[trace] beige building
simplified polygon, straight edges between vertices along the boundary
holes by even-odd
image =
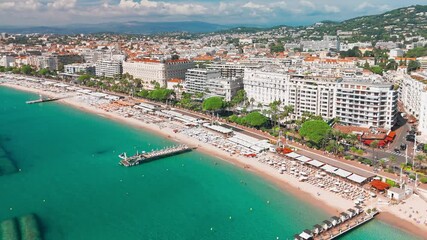
[[[188,60],[168,60],[164,61],[152,60],[137,60],[132,61],[127,61],[123,62],[123,73],[127,73],[131,75],[135,78],[139,78],[145,83],[147,87],[153,86],[153,82],[159,83],[161,87],[162,86],[166,86],[168,80],[173,79],[184,79],[187,70],[194,67],[194,63]]]

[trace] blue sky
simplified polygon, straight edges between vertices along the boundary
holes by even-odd
[[[202,21],[221,24],[234,24],[275,25],[279,24],[294,25],[304,25],[323,20],[344,20],[354,17],[381,13],[393,9],[418,4],[427,4],[426,0],[303,0],[208,0],[101,0],[0,0],[0,25],[51,25],[49,26],[79,23],[91,23],[137,21]]]

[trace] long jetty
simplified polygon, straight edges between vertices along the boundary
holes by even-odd
[[[62,99],[60,98],[53,98],[47,97],[49,98],[43,98],[40,94],[40,98],[36,100],[27,101],[26,103],[29,104],[34,104],[46,102],[56,101]]]
[[[312,230],[305,230],[299,234],[294,235],[294,240],[330,240],[335,239],[344,234],[368,222],[373,219],[379,212],[375,209],[371,211],[365,212],[359,207],[354,208],[356,209],[349,208],[346,212],[342,212],[339,216],[334,216],[329,219],[324,221],[320,224],[315,224]]]
[[[127,157],[126,153],[123,153],[118,156],[122,159],[119,163],[121,165],[127,167],[138,165],[141,163],[143,163],[170,156],[175,155],[193,150],[195,148],[192,148],[186,145],[176,145],[178,146],[167,147],[160,150],[157,150],[146,153],[145,152],[129,157]]]

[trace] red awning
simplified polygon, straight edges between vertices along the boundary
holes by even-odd
[[[384,190],[389,188],[390,186],[390,185],[386,183],[379,180],[374,180],[370,183],[371,185],[371,186],[380,191],[384,191]]]

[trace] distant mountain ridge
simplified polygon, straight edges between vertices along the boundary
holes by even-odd
[[[30,33],[42,33],[65,34],[77,34],[84,33],[82,34],[95,33],[111,33],[134,34],[152,34],[170,32],[189,32],[193,33],[212,32],[231,28],[228,26],[197,21],[169,22],[148,22],[130,21],[121,23],[114,22],[110,23],[90,24],[76,24],[54,27],[45,26],[25,27],[0,26],[0,32],[15,33],[27,34]]]
[[[325,20],[313,25],[296,27],[281,25],[270,27],[262,27],[255,24],[246,24],[230,26],[198,21],[166,22],[148,22],[132,21],[120,23],[116,22],[95,24],[76,24],[54,27],[45,26],[25,27],[0,26],[0,32],[15,33],[51,33],[55,34],[104,33],[133,34],[153,34],[175,32],[206,33],[215,32],[229,33],[236,32],[247,33],[265,31],[277,29],[284,27],[292,29],[306,30],[306,36],[310,36],[314,33],[319,33],[321,34],[313,34],[319,36],[328,35],[335,35],[338,30],[343,31],[352,31],[358,40],[362,40],[367,41],[371,38],[385,40],[390,39],[390,35],[397,34],[401,31],[405,33],[416,34],[427,37],[427,5],[415,5],[396,9],[380,14],[367,16],[363,16],[341,21],[335,21]]]

